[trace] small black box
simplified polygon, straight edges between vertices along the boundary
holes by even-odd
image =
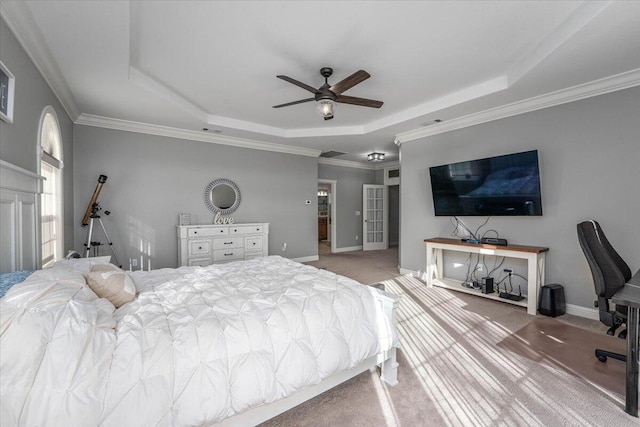
[[[566,310],[566,306],[563,286],[558,284],[551,284],[549,285],[542,286],[538,308],[540,314],[548,316],[555,317],[565,314]]]
[[[486,277],[482,279],[481,287],[482,293],[486,294],[493,293],[494,291],[494,279],[490,277]]]

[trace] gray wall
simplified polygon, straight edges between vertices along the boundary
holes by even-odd
[[[388,186],[389,213],[389,219],[388,223],[389,231],[389,245],[397,245],[399,242],[399,230],[400,214],[399,210],[400,202],[400,197],[399,185]]]
[[[39,172],[38,133],[41,114],[46,106],[51,105],[56,112],[62,134],[64,167],[63,171],[64,189],[64,230],[65,250],[73,247],[74,238],[73,233],[73,123],[44,79],[4,21],[0,18],[0,59],[15,77],[15,94],[13,123],[6,123],[0,120],[0,159],[35,173]]]
[[[112,211],[111,215],[102,217],[120,262],[128,268],[128,257],[140,257],[140,241],[150,242],[154,268],[177,266],[177,245],[176,228],[180,212],[192,213],[192,224],[212,224],[213,214],[204,205],[203,190],[212,179],[227,178],[235,181],[241,192],[242,201],[239,208],[232,216],[237,223],[256,222],[270,222],[269,254],[296,258],[317,255],[317,158],[249,149],[85,126],[76,126],[74,150],[76,165],[74,176],[76,192],[75,204],[76,249],[82,249],[87,231],[79,225],[101,173],[109,177],[98,199],[104,210]],[[285,253],[280,250],[284,241],[289,245]],[[101,254],[110,253],[103,248]]]
[[[323,164],[318,164],[318,179],[337,180],[337,198],[336,215],[337,219],[336,238],[336,248],[346,248],[362,245],[362,188],[363,184],[376,184],[376,170],[371,170]],[[356,211],[360,211],[360,216],[356,216]]]
[[[588,266],[577,241],[575,224],[586,219],[595,219],[599,221],[612,244],[635,273],[640,266],[640,227],[638,217],[640,204],[640,87],[629,89],[413,141],[401,145],[402,171],[401,200],[401,267],[412,270],[425,270],[425,247],[422,239],[436,236],[449,237],[453,229],[448,217],[434,217],[428,167],[454,162],[535,149],[539,151],[543,209],[544,217],[492,217],[487,226],[496,229],[509,243],[550,247],[547,257],[546,282],[564,284],[567,303],[593,308],[594,289]],[[462,217],[464,223],[475,228],[487,218]]]

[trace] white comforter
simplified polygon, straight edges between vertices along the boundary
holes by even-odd
[[[176,426],[209,424],[256,406],[271,402],[347,368],[396,344],[396,332],[378,334],[377,330],[396,331],[374,302],[373,293],[378,291],[347,278],[277,257],[267,258],[202,268],[190,267],[131,273],[140,294],[135,300],[116,310],[108,301],[99,298],[87,287],[81,274],[67,269],[50,269],[36,272],[23,283],[12,288],[0,302],[0,426],[33,425]]]

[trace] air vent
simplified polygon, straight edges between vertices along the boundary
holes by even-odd
[[[327,158],[331,158],[336,157],[347,153],[335,151],[328,151],[320,154],[320,157]]]

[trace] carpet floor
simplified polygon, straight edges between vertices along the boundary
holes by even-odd
[[[624,364],[613,359],[602,365],[593,355],[594,347],[617,349],[623,341],[607,336],[597,322],[565,315],[555,319],[527,315],[524,308],[439,288],[428,288],[418,279],[397,274],[397,248],[386,251],[357,252],[321,255],[319,262],[309,263],[369,284],[380,282],[385,284],[386,290],[401,296],[397,322],[402,345],[398,352],[399,384],[392,388],[381,381],[377,372],[366,372],[265,423],[263,427],[286,426],[597,426],[610,425],[639,427],[640,421],[624,413]]]

